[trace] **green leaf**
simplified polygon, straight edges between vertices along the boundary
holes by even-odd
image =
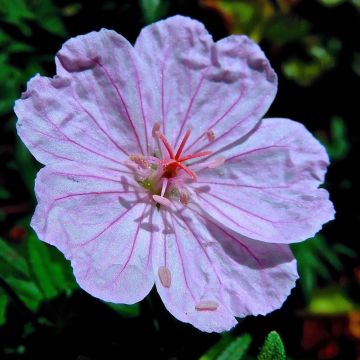
[[[33,194],[34,192],[34,184],[37,171],[37,166],[35,166],[34,160],[32,156],[25,146],[18,137],[15,146],[15,156],[16,162],[20,170],[20,175],[22,175],[23,180],[30,193]]]
[[[1,187],[0,188],[0,199],[8,199],[10,196],[10,194],[5,188]]]
[[[6,322],[6,313],[8,302],[8,298],[6,294],[2,292],[0,292],[0,326],[4,325]]]
[[[227,334],[226,334],[214,345],[203,355],[201,356],[199,360],[212,360],[216,359],[219,354],[232,342],[233,338],[233,337]]]
[[[6,270],[13,276],[17,274],[24,277],[28,278],[30,273],[28,265],[25,259],[11,246],[4,240],[0,238],[0,276],[6,275]]]
[[[35,283],[30,280],[24,280],[10,277],[6,279],[7,282],[16,293],[25,305],[32,311],[36,311],[41,303],[44,299],[41,291]]]
[[[245,355],[251,343],[251,336],[248,334],[244,334],[236,338],[229,335],[225,335],[212,347],[203,355],[201,356],[199,360],[241,360]]]
[[[352,257],[357,256],[353,251],[342,244],[335,244],[330,246],[322,235],[318,235],[302,243],[293,244],[291,247],[298,262],[298,269],[300,276],[300,282],[305,298],[310,302],[317,280],[320,279],[329,280],[331,277],[330,268],[334,268],[335,270],[340,271],[343,269],[343,265],[338,254],[343,254]]]
[[[356,309],[355,305],[339,287],[332,287],[324,289],[318,290],[314,294],[312,299],[309,305],[308,310],[312,313],[316,314],[329,315],[334,315],[345,314]]]
[[[267,25],[264,32],[264,37],[270,40],[272,43],[280,45],[301,40],[310,33],[310,24],[306,20],[298,18],[285,16],[286,15],[279,15],[270,20],[270,21]]]
[[[122,316],[127,317],[136,317],[140,315],[140,308],[139,304],[127,305],[122,304],[118,304],[103,302],[107,305],[112,309]]]
[[[267,336],[258,356],[258,360],[286,360],[286,356],[284,346],[280,336],[279,335],[276,331],[271,331]]]
[[[346,124],[342,117],[337,116],[333,116],[330,120],[330,127],[331,141],[320,137],[320,140],[326,148],[329,155],[332,160],[340,160],[344,159],[347,155],[349,151],[350,147],[347,134]]]
[[[149,24],[154,22],[158,20],[165,15],[166,12],[168,7],[168,3],[163,0],[139,0],[140,7],[141,7],[145,23]]]
[[[34,234],[30,234],[27,240],[27,244],[29,260],[29,263],[36,283],[41,290],[46,300],[47,299],[52,299],[58,295],[58,290],[54,282],[54,274],[53,265],[49,253],[47,246],[38,239]]]
[[[242,360],[247,351],[251,343],[251,337],[249,334],[245,334],[240,336],[231,342],[222,352],[216,359],[219,360]]]

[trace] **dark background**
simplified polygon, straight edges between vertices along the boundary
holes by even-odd
[[[33,181],[39,166],[16,136],[13,102],[25,88],[26,81],[37,72],[51,77],[55,73],[54,55],[68,38],[104,27],[115,30],[133,43],[143,26],[158,19],[177,14],[187,15],[202,21],[216,40],[234,33],[246,33],[260,43],[279,77],[279,90],[268,116],[286,117],[302,122],[326,147],[332,161],[325,184],[337,209],[336,220],[326,225],[320,235],[293,247],[299,264],[300,280],[283,307],[269,315],[243,319],[230,335],[232,339],[247,332],[253,340],[245,358],[254,359],[268,332],[275,329],[280,335],[290,359],[360,359],[360,336],[359,293],[360,269],[358,256],[359,196],[358,192],[360,96],[360,1],[296,1],[292,0],[266,1],[180,1],[60,1],[0,0],[0,338],[0,359],[69,359],[86,360],[131,358],[178,359],[198,359],[224,335],[202,333],[191,326],[177,321],[165,309],[155,291],[137,306],[110,306],[81,291],[73,280],[69,265],[57,251],[39,242],[28,226],[34,207]]]

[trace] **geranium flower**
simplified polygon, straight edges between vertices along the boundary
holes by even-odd
[[[104,29],[71,39],[63,45],[56,57],[57,74],[53,79],[37,75],[29,81],[27,89],[15,106],[18,133],[35,157],[46,166],[38,174],[35,188],[38,204],[31,224],[41,240],[57,247],[70,260],[79,285],[92,295],[109,302],[131,304],[143,299],[155,285],[166,307],[176,318],[207,332],[228,330],[236,324],[236,317],[267,313],[280,307],[291,291],[297,278],[296,264],[288,245],[313,236],[324,223],[332,219],[334,211],[326,190],[317,188],[323,181],[328,161],[326,151],[301,124],[285,119],[262,119],[277,91],[277,77],[260,48],[246,36],[231,36],[214,43],[202,24],[186,17],[175,16],[148,26],[142,30],[134,46],[115,32]]]

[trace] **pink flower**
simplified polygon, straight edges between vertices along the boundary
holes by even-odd
[[[189,18],[176,16],[144,28],[133,47],[121,35],[105,29],[74,38],[67,41],[56,56],[57,74],[54,78],[36,76],[29,81],[27,90],[15,106],[19,136],[39,161],[46,165],[38,174],[35,189],[38,201],[32,224],[40,239],[57,247],[71,261],[77,282],[89,293],[106,301],[131,304],[143,299],[155,285],[166,307],[177,318],[207,332],[228,330],[236,324],[236,317],[268,313],[280,307],[294,286],[297,277],[296,264],[288,245],[313,236],[325,223],[333,218],[334,211],[326,190],[320,188],[329,161],[325,150],[302,125],[287,119],[262,119],[277,91],[277,77],[260,48],[246,36],[231,36],[214,43],[202,24]]]

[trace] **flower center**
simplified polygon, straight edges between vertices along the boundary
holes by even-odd
[[[207,156],[212,155],[210,151],[201,152],[181,157],[182,152],[191,133],[190,128],[186,133],[175,155],[168,141],[164,135],[158,131],[157,134],[159,138],[162,142],[169,155],[169,160],[163,164],[163,172],[162,177],[171,178],[175,177],[179,168],[183,170],[194,180],[198,179],[197,178],[194,172],[189,169],[184,163],[184,162],[188,160]]]
[[[161,157],[156,150],[153,156],[133,155],[129,157],[131,161],[136,164],[136,180],[142,187],[151,193],[153,199],[159,208],[162,205],[167,207],[171,206],[170,198],[177,197],[185,206],[189,201],[189,192],[186,186],[186,178],[182,177],[182,173],[186,173],[190,177],[192,181],[196,181],[198,176],[184,163],[189,160],[208,156],[212,154],[211,150],[191,154],[183,155],[184,148],[191,134],[191,129],[187,130],[176,152],[173,149],[166,137],[160,131],[160,125],[155,123],[152,134],[159,148]],[[214,163],[214,160],[206,166],[210,167]],[[215,162],[220,164],[219,158]],[[162,151],[162,147],[167,152]]]

